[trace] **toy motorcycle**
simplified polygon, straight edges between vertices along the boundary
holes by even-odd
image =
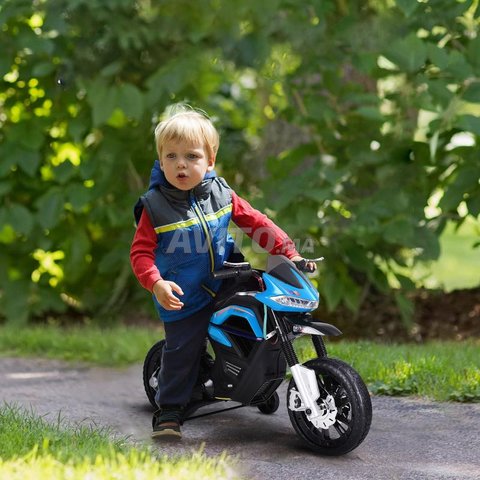
[[[276,391],[285,378],[287,365],[291,373],[286,399],[290,420],[297,434],[313,450],[324,455],[342,455],[356,448],[366,437],[371,424],[372,408],[369,393],[359,374],[350,366],[341,360],[329,358],[322,337],[326,335],[340,335],[340,331],[332,325],[312,321],[310,312],[318,307],[319,294],[307,277],[300,269],[307,264],[297,265],[283,256],[270,256],[265,271],[252,269],[249,263],[224,263],[224,269],[213,273],[214,278],[225,280],[224,286],[217,296],[214,310],[208,330],[208,340],[213,350],[214,359],[207,353],[203,356],[196,390],[185,411],[186,420],[201,406],[225,400],[239,402],[240,406],[255,406],[263,413],[272,414],[279,408],[279,397]],[[155,394],[158,387],[157,378],[161,365],[164,340],[156,343],[147,354],[143,370],[145,391],[150,402],[156,409]],[[310,335],[317,357],[301,365],[291,342],[303,335]]]

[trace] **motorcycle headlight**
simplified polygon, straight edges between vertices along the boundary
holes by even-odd
[[[307,300],[299,298],[287,296],[281,295],[283,296],[278,296],[272,297],[272,300],[281,305],[294,308],[306,309],[313,310],[318,307],[318,301]]]

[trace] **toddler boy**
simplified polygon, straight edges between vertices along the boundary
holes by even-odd
[[[211,272],[222,268],[223,262],[228,260],[233,251],[234,243],[227,230],[231,220],[271,254],[282,254],[294,261],[302,260],[286,233],[235,193],[221,177],[217,177],[214,169],[219,143],[219,134],[206,114],[186,107],[182,107],[157,125],[155,136],[158,158],[153,167],[148,192],[142,196],[135,208],[137,227],[130,253],[132,268],[141,285],[152,293],[155,304],[165,329],[165,342],[156,398],[159,408],[154,417],[153,437],[168,435],[181,437],[182,410],[189,400],[198,375],[199,366],[215,295],[221,286],[221,281],[211,279]],[[308,268],[315,270],[315,264],[309,263]]]

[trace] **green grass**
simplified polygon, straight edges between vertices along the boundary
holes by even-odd
[[[143,361],[147,351],[156,341],[163,337],[163,329],[131,328],[120,326],[102,329],[94,326],[86,326],[70,328],[62,328],[51,326],[18,327],[0,326],[0,356],[21,356],[40,357],[67,360],[81,361],[104,366],[123,366]]]
[[[368,341],[328,343],[327,348],[330,356],[342,359],[353,366],[360,374],[368,386],[370,391],[375,394],[400,396],[405,395],[418,396],[440,401],[480,402],[480,340],[461,342],[432,342],[425,344],[380,344]],[[311,343],[308,338],[302,338],[296,344],[296,349],[300,359],[304,361],[315,356]]]
[[[369,341],[351,342],[345,341],[328,343],[329,355],[342,359],[351,364],[359,371],[372,393],[387,395],[410,395],[421,396],[441,401],[480,401],[480,340],[462,342],[432,342],[425,344],[382,344]],[[128,328],[119,326],[106,329],[87,327],[68,329],[62,329],[55,327],[39,327],[16,329],[12,327],[0,327],[0,356],[31,356],[88,362],[92,364],[114,366],[123,366],[137,362],[142,362],[150,346],[163,336],[163,331],[140,328]],[[302,338],[295,344],[302,362],[313,357],[314,353],[308,338]]]
[[[75,480],[88,478],[97,480],[166,478],[171,479],[234,479],[238,477],[231,466],[231,460],[224,455],[210,459],[200,452],[186,456],[173,458],[157,457],[145,448],[133,447],[120,440],[112,440],[106,430],[100,430],[87,427],[64,428],[59,420],[56,424],[47,423],[44,419],[13,406],[3,405],[0,409],[0,479],[23,480],[47,478],[52,480],[69,479]]]

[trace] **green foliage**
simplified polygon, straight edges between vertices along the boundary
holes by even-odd
[[[312,239],[315,251],[302,253],[327,257],[318,287],[331,310],[341,302],[355,310],[371,287],[384,291],[412,286],[397,270],[418,261],[438,258],[438,238],[448,219],[460,225],[467,215],[479,216],[478,141],[480,134],[480,49],[478,0],[369,1],[362,7],[334,0],[299,2],[287,0],[229,2],[198,0],[193,10],[190,2],[70,0],[47,1],[5,0],[1,4],[0,84],[0,314],[11,322],[24,323],[31,317],[57,314],[73,309],[85,314],[109,314],[144,296],[130,272],[127,255],[133,234],[132,205],[145,188],[154,154],[153,127],[167,104],[184,99],[205,109],[214,117],[223,136],[218,167],[236,189],[269,210],[294,239]],[[411,309],[402,292],[397,292],[398,304],[407,319]]]
[[[354,311],[371,288],[387,293],[393,287],[402,289],[395,294],[399,309],[407,322],[414,310],[402,291],[413,287],[413,283],[399,273],[417,261],[436,260],[440,254],[439,237],[448,219],[458,225],[468,216],[478,217],[480,192],[478,157],[478,124],[480,117],[479,75],[479,22],[478,1],[456,2],[437,0],[425,2],[369,2],[370,7],[361,9],[341,2],[311,2],[304,8],[292,8],[288,13],[289,25],[303,25],[301,37],[291,37],[291,54],[301,59],[294,71],[282,79],[286,100],[283,106],[275,108],[275,117],[301,128],[296,143],[268,162],[265,204],[277,212],[277,219],[297,238],[308,233],[316,242],[315,256],[323,255],[327,258],[320,275],[319,288],[331,310],[342,301]]]
[[[229,58],[244,39],[239,23],[249,23],[254,2],[244,2],[237,7],[220,4],[212,8],[207,1],[199,2],[194,13],[187,2],[168,2],[155,6],[151,2],[62,0],[55,2],[7,1],[0,6],[0,19],[3,26],[0,62],[2,88],[0,96],[0,190],[2,201],[0,209],[0,313],[11,322],[24,323],[31,317],[61,313],[73,309],[85,314],[109,314],[143,295],[130,272],[128,254],[133,232],[133,204],[144,189],[154,157],[153,127],[167,103],[180,99],[189,99],[222,117],[221,127],[234,131],[222,148],[239,156],[247,147],[241,130],[249,123],[248,89],[240,88],[237,100],[233,101],[229,90],[240,74]],[[252,63],[252,59],[242,58],[240,63]],[[250,40],[251,48],[255,49],[256,40]],[[245,104],[238,110],[236,103]]]

